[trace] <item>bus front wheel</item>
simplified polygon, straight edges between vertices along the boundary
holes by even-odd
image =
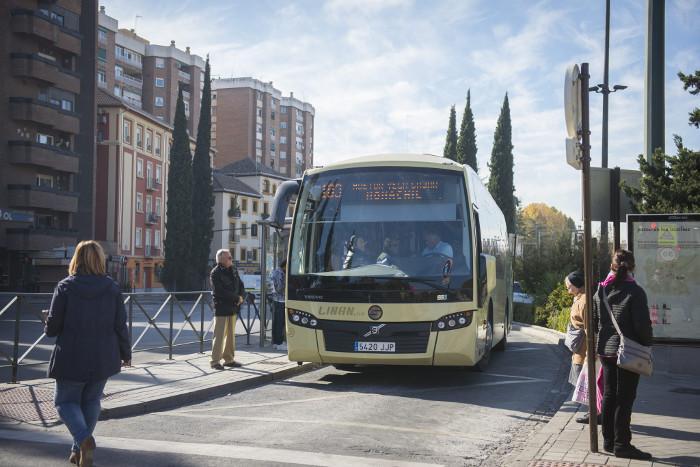
[[[489,363],[493,341],[493,308],[490,302],[489,309],[485,341],[485,352],[479,362],[475,365],[475,369],[480,372],[484,372],[487,368]]]

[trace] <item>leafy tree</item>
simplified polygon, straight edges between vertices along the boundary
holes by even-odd
[[[696,70],[694,75],[686,75],[681,72],[678,72],[678,76],[684,85],[684,90],[688,90],[690,87],[690,94],[694,95],[698,95],[700,92],[700,70]],[[700,108],[696,107],[693,111],[689,113],[689,124],[692,125],[699,129],[700,125]]]
[[[570,313],[570,309],[573,303],[573,296],[568,293],[562,279],[548,296],[544,306],[535,308],[535,324],[542,325],[562,332],[566,332],[566,326],[569,321]]]
[[[461,124],[460,132],[457,143],[457,161],[468,165],[478,173],[477,153],[477,149],[474,119],[470,103],[470,90],[468,90],[466,104]]]
[[[634,188],[623,183],[622,187],[632,201],[633,207],[639,213],[684,213],[700,211],[700,152],[692,150],[683,146],[682,139],[676,135],[674,141],[677,148],[677,156],[669,156],[658,150],[654,152],[650,164],[642,154],[638,159],[642,175],[639,188]]]
[[[622,183],[621,186],[631,200],[634,209],[641,213],[684,213],[700,211],[700,152],[692,150],[684,146],[680,136],[674,134],[674,142],[677,149],[677,156],[669,156],[658,150],[652,154],[651,163],[647,162],[643,155],[638,156],[638,160],[642,175],[639,188],[631,187]],[[690,89],[690,94],[695,95],[700,94],[700,70],[696,70],[695,75],[686,75],[679,71],[678,75],[686,90]],[[700,123],[700,109],[696,108],[690,113],[689,124],[699,127]]]
[[[514,196],[513,171],[514,164],[513,159],[512,131],[508,97],[506,93],[494,136],[494,140],[490,162],[488,166],[490,171],[488,186],[489,191],[504,214],[509,232],[515,232],[516,224],[516,197]]]
[[[453,105],[450,111],[449,123],[446,138],[446,142],[444,150],[444,157],[448,158],[454,161],[457,161],[457,144],[456,121],[456,117],[455,106]]]
[[[525,207],[519,212],[518,221],[518,243],[522,248],[522,257],[516,258],[514,275],[527,291],[534,294],[539,304],[558,285],[569,272],[578,269],[583,270],[582,240],[574,236],[575,225],[573,220],[553,207],[540,203],[534,203]]]
[[[210,153],[211,117],[211,87],[209,58],[206,59],[204,79],[204,86],[202,95],[200,117],[198,126],[196,147],[192,164],[192,251],[192,287],[200,290],[207,275],[214,224],[213,213],[214,201]]]
[[[164,242],[165,261],[162,274],[164,285],[170,290],[187,290],[191,276],[192,215],[192,159],[182,92],[180,87],[176,107],[173,134],[173,141],[170,153],[170,162],[167,192],[167,211],[166,234]]]

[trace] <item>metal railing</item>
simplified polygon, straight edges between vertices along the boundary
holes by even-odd
[[[148,292],[123,294],[132,353],[168,349],[168,359],[173,359],[173,349],[181,346],[199,344],[199,353],[204,353],[204,343],[212,341],[209,335],[214,325],[214,311],[211,291],[192,291],[188,292]],[[0,363],[0,369],[11,367],[11,383],[17,383],[20,367],[36,366],[48,363],[46,344],[50,345],[54,342],[41,343],[48,338],[45,334],[42,310],[49,309],[52,293],[0,293]],[[238,317],[245,331],[246,344],[250,346],[250,336],[256,321],[261,323],[257,296],[253,293],[247,293]],[[161,338],[140,347],[149,331]],[[30,362],[28,356],[44,351],[44,357]]]

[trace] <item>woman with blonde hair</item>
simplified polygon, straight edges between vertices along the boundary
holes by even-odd
[[[126,322],[127,316],[118,284],[106,274],[104,251],[97,241],[81,241],[76,248],[68,269],[69,275],[58,283],[55,289],[45,327],[46,336],[57,338],[49,363],[48,377],[56,379],[54,403],[60,417],[69,430],[73,438],[73,444],[69,458],[70,462],[82,466],[91,466],[95,449],[93,434],[100,411],[100,399],[108,378],[119,372],[121,367],[130,365],[131,357],[130,341]]]

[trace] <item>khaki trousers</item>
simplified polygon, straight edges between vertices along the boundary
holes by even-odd
[[[235,325],[237,318],[237,313],[230,316],[215,316],[214,336],[213,336],[211,360],[211,365],[219,363],[223,357],[224,363],[230,363],[234,361],[235,341]]]

